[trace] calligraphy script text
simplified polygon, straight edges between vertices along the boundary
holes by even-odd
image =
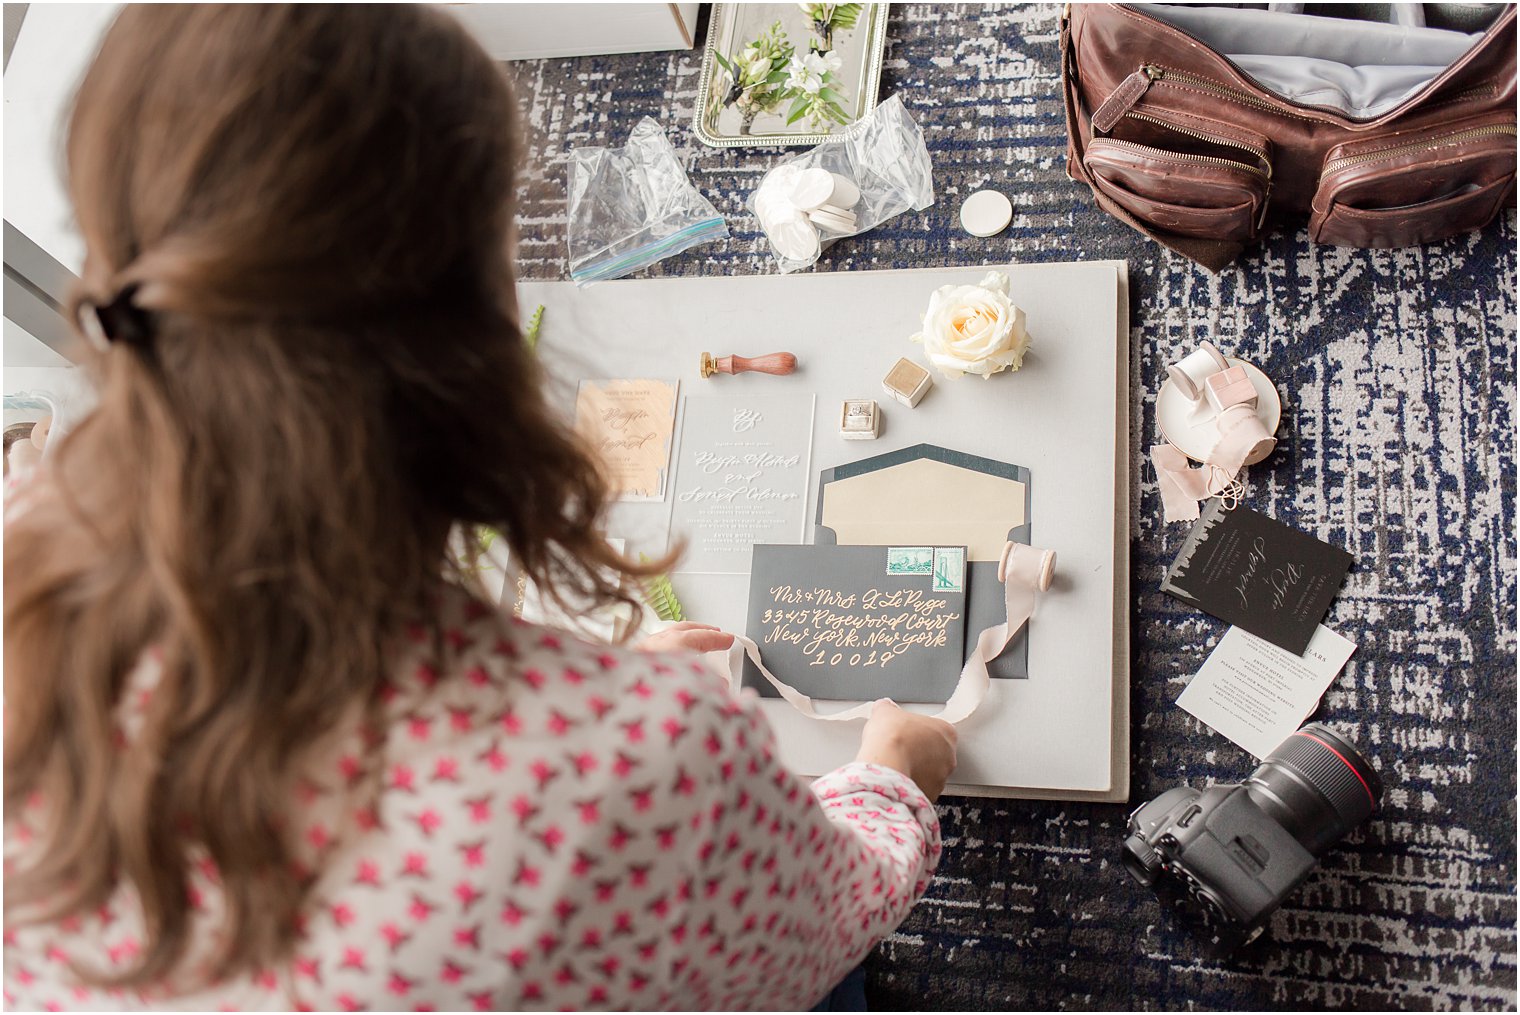
[[[1250,608],[1248,592],[1251,582],[1260,570],[1269,566],[1265,538],[1258,536],[1253,541],[1251,549],[1247,551],[1245,568],[1240,575],[1235,587],[1243,608]],[[1303,572],[1299,565],[1289,563],[1281,567],[1272,567],[1263,577],[1270,590],[1273,609],[1280,609],[1285,605],[1288,589],[1300,582]]]
[[[762,613],[761,622],[765,629],[760,644],[789,644],[808,657],[812,666],[884,667],[917,650],[931,650],[948,645],[948,628],[961,617],[958,611],[947,610],[948,601],[928,595],[922,590],[882,590],[874,588],[860,594],[821,587],[806,588],[780,584],[769,589],[771,603]]]

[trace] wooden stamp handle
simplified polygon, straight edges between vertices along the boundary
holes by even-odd
[[[758,372],[776,375],[788,375],[795,371],[797,364],[795,354],[779,352],[751,358],[734,355],[713,358],[704,352],[702,360],[702,376],[707,377],[714,373],[736,374],[744,372]]]

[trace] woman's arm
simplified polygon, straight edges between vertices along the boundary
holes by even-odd
[[[774,734],[756,700],[725,694],[724,713],[707,745],[711,761],[709,825],[699,851],[703,872],[701,892],[711,903],[713,927],[732,928],[733,938],[722,942],[732,966],[708,971],[720,977],[717,996],[735,999],[751,986],[750,1006],[767,1008],[810,1007],[901,922],[925,890],[940,857],[939,821],[929,798],[913,779],[885,763],[885,751],[845,766],[809,784],[785,768],[777,756]],[[878,737],[902,747],[903,737]]]

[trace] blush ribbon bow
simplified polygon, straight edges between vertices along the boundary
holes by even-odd
[[[1252,407],[1242,404],[1233,406],[1219,414],[1218,421],[1221,437],[1198,468],[1192,468],[1187,457],[1174,444],[1155,445],[1150,450],[1150,456],[1157,473],[1166,522],[1198,519],[1199,502],[1229,493],[1248,461],[1259,461],[1272,451],[1276,442]]]

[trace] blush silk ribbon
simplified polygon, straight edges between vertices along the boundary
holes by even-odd
[[[1228,495],[1248,460],[1259,461],[1275,447],[1275,439],[1266,429],[1253,408],[1246,405],[1235,405],[1219,414],[1217,422],[1222,435],[1199,468],[1192,468],[1187,457],[1171,443],[1151,447],[1150,453],[1157,475],[1162,498],[1165,521],[1195,520],[1200,516],[1199,503],[1216,496]]]
[[[1034,613],[1038,593],[1048,590],[1054,575],[1055,552],[1009,541],[1003,548],[998,575],[1005,588],[1005,621],[981,631],[975,650],[964,666],[955,688],[942,710],[933,716],[957,724],[969,717],[985,699],[990,683],[988,664],[998,656]],[[749,637],[735,634],[734,646],[725,652],[711,654],[722,659],[719,669],[737,694],[742,678],[742,660],[746,655],[759,672],[784,699],[805,716],[822,721],[850,721],[868,718],[875,702],[866,702],[839,712],[821,713],[817,711],[812,698],[799,692],[776,677],[762,663],[758,647]]]

